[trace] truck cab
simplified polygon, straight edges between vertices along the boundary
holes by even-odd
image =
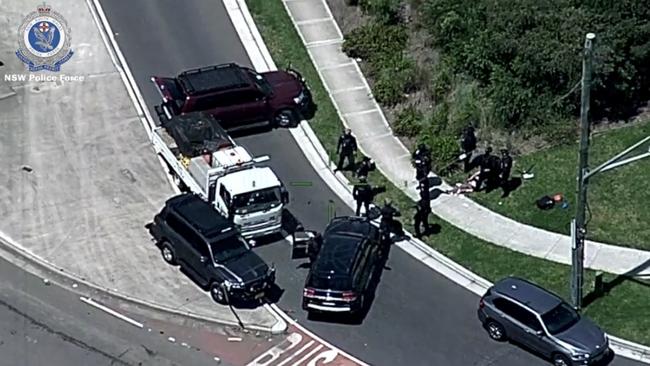
[[[288,202],[288,195],[283,185],[270,168],[266,167],[255,167],[242,171],[238,171],[227,175],[217,181],[215,200],[215,207],[226,217],[231,217],[233,222],[245,238],[258,237],[280,232],[282,225],[282,213],[283,205]]]

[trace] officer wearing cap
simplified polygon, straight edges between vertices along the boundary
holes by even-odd
[[[414,224],[415,236],[419,238],[430,231],[430,227],[428,221],[428,217],[431,212],[430,201],[422,199],[415,204]],[[422,232],[422,226],[424,230]]]
[[[508,149],[502,149],[501,152],[502,155],[500,161],[500,180],[501,186],[505,189],[509,180],[513,164],[513,160],[509,153]]]

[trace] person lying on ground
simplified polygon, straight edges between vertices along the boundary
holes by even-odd
[[[467,179],[464,183],[456,183],[455,187],[454,187],[444,193],[455,195],[470,193],[474,192],[477,188],[480,177],[481,172],[477,170],[477,172],[473,174],[469,177]]]

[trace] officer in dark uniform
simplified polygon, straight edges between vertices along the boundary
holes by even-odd
[[[343,165],[346,158],[348,162],[348,167],[354,166],[354,155],[357,150],[357,145],[356,138],[352,134],[350,129],[345,129],[345,131],[340,137],[338,141],[337,148],[337,154],[339,154],[339,160],[335,172],[344,169]]]
[[[311,263],[314,263],[321,249],[322,245],[322,237],[319,233],[309,242],[308,251],[308,255]]]
[[[421,143],[413,153],[412,157],[414,166],[416,170],[416,180],[420,180],[428,176],[428,175],[431,170],[431,152],[425,143]]]
[[[501,186],[501,178],[500,180],[501,172],[501,159],[495,155],[491,155],[488,159],[488,165],[489,171],[487,175],[486,190],[490,191],[495,188]]]
[[[502,188],[506,189],[510,176],[513,164],[513,160],[509,153],[508,149],[502,149],[501,152],[502,156],[500,162],[500,174],[501,172],[500,180],[500,184]]]
[[[370,171],[372,171],[375,169],[375,165],[369,157],[364,156],[361,162],[360,163],[356,173],[357,178],[361,179],[363,177],[367,178]]]
[[[420,198],[425,200],[430,201],[430,184],[429,180],[426,176],[425,178],[420,180],[417,188],[419,192],[420,196]]]
[[[353,188],[353,197],[356,202],[356,216],[360,216],[360,210],[362,205],[364,206],[366,215],[368,213],[370,208],[369,206],[372,201],[373,197],[373,190],[371,186],[367,182],[365,177],[359,178],[359,183],[355,184]]]
[[[425,200],[421,199],[415,206],[416,211],[414,215],[414,224],[415,236],[419,238],[430,231],[430,227],[428,221],[428,217],[431,212],[430,201]],[[424,231],[421,231],[421,226],[424,226]]]
[[[390,199],[386,199],[384,205],[380,211],[381,215],[380,226],[380,230],[382,238],[382,245],[390,245],[390,235],[392,232],[396,232],[396,234],[402,235],[401,228],[398,228],[399,224],[394,218],[402,215],[396,208],[392,206],[392,202]]]
[[[492,148],[488,146],[483,154],[478,156],[472,161],[472,165],[480,167],[480,173],[477,180],[476,191],[481,191],[483,183],[487,180],[489,175],[491,171],[490,166],[490,162],[492,155],[491,156]]]
[[[465,158],[462,160],[464,165],[464,171],[469,172],[472,167],[470,163],[472,152],[476,149],[477,145],[477,139],[475,135],[475,131],[472,126],[468,126],[463,130],[460,143],[463,154],[465,154]]]

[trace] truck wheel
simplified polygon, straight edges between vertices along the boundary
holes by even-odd
[[[489,320],[486,324],[486,329],[488,332],[488,334],[493,340],[501,342],[506,341],[507,337],[504,327],[499,323],[493,320]]]
[[[567,366],[571,365],[570,360],[565,356],[561,354],[554,354],[552,358],[553,364],[556,366]]]
[[[171,265],[177,265],[176,257],[174,249],[168,241],[163,241],[160,248],[162,256],[165,262],[166,262]]]
[[[228,304],[227,296],[226,295],[224,289],[220,284],[216,283],[212,283],[210,287],[210,294],[214,301],[220,304],[224,305]]]
[[[284,109],[275,114],[274,121],[276,127],[287,128],[296,126],[298,122],[298,118],[294,110],[288,109]]]

